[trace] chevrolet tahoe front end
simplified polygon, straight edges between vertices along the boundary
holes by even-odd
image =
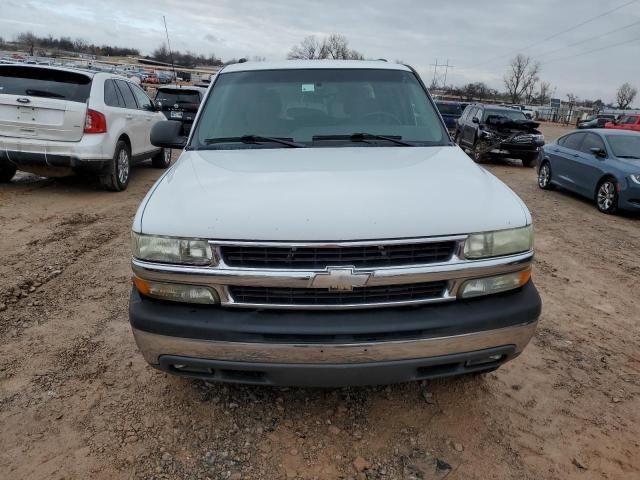
[[[133,224],[133,286],[130,304],[130,321],[137,344],[148,363],[170,373],[209,380],[274,385],[335,386],[390,383],[493,370],[520,354],[534,333],[542,304],[532,281],[533,233],[530,214],[520,199],[500,181],[474,163],[452,143],[419,76],[406,66],[376,62],[326,62],[234,65],[223,70],[210,91],[179,162],[156,183],[141,204]],[[156,128],[156,143],[163,146],[178,146],[178,139],[162,138],[173,125]],[[238,114],[234,93],[250,115]],[[365,96],[362,105],[352,102],[361,93]],[[216,118],[206,115],[215,106]]]

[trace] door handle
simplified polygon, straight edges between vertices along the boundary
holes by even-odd
[[[127,114],[125,118],[128,119],[132,119],[133,117],[133,115],[129,114]]]
[[[152,117],[148,117],[145,119],[149,122],[152,121],[153,118]]]

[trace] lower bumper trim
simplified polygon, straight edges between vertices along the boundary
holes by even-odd
[[[210,381],[262,385],[300,386],[307,387],[335,387],[386,384],[437,378],[495,370],[505,362],[517,356],[514,345],[471,352],[418,359],[383,362],[372,362],[352,364],[290,364],[223,361],[164,355],[160,357],[160,364],[153,366],[168,373],[185,377]]]
[[[530,323],[492,330],[449,336],[386,342],[339,344],[302,343],[297,344],[218,341],[166,336],[139,330],[133,327],[133,333],[137,344],[148,363],[158,366],[163,355],[237,362],[248,362],[294,364],[352,364],[416,359],[476,351],[491,348],[506,346],[513,346],[514,353],[521,352],[534,334],[537,321]]]

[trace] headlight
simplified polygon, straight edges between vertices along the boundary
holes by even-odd
[[[138,233],[132,232],[132,244],[133,256],[138,259],[147,261],[177,264],[198,265],[209,265],[212,261],[212,252],[207,240],[186,239],[137,234]]]
[[[534,137],[535,141],[544,143],[545,139],[544,135],[542,134],[535,134]]]
[[[637,184],[640,184],[640,174],[633,174],[629,176],[630,180]]]
[[[474,279],[466,281],[460,288],[459,296],[462,298],[470,298],[503,292],[521,287],[529,281],[531,274],[531,266],[526,269],[521,271],[496,276]]]
[[[471,259],[477,259],[509,255],[531,250],[533,243],[533,229],[532,224],[521,228],[480,233],[470,235],[465,242],[464,251],[465,257]]]
[[[219,300],[218,296],[214,290],[207,287],[201,286],[149,281],[145,280],[138,277],[134,277],[133,282],[137,289],[142,295],[158,299],[185,303],[206,304],[218,304]]]

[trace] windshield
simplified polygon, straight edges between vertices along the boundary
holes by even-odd
[[[637,158],[640,159],[640,135],[608,135],[607,140],[612,150],[613,154],[617,157]]]
[[[404,70],[350,69],[290,69],[236,72],[219,75],[204,107],[190,146],[194,148],[254,148],[258,147],[281,148],[285,146],[279,143],[230,145],[215,139],[232,139],[250,135],[285,139],[310,146],[332,146],[355,145],[352,135],[358,133],[387,136],[417,145],[448,145],[448,137],[432,102],[414,74]],[[393,146],[397,143],[367,137],[365,141],[359,141],[356,146]]]
[[[527,120],[527,118],[522,111],[516,110],[506,109],[502,110],[498,110],[486,109],[484,119],[486,121],[488,117],[492,115],[497,116],[501,116],[506,117],[512,120]]]
[[[156,104],[158,104],[158,108],[165,109],[173,108],[176,104],[180,109],[189,108],[195,109],[199,106],[200,100],[199,92],[191,90],[176,90],[160,89],[157,94],[155,100]]]
[[[44,68],[17,66],[2,66],[0,70],[0,94],[5,94],[38,97],[43,97],[84,103],[88,100],[92,79],[86,75],[80,73]]]
[[[461,109],[460,104],[452,103],[447,103],[437,102],[436,105],[441,114],[445,115],[461,115]]]

